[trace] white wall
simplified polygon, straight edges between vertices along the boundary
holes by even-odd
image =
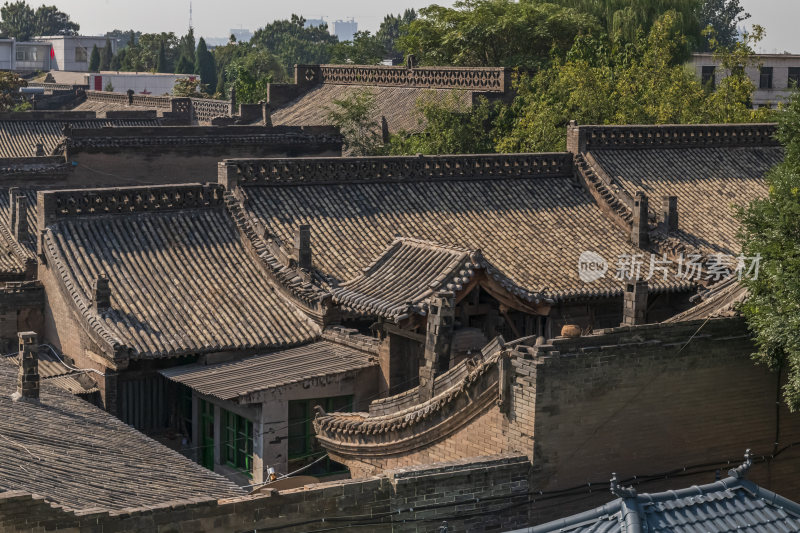
[[[788,78],[789,68],[800,67],[800,55],[761,55],[754,57],[751,66],[746,68],[746,73],[754,85],[753,103],[754,107],[769,106],[773,107],[788,100],[792,90],[788,86]],[[690,63],[698,79],[702,79],[703,66],[713,66],[717,67],[715,74],[717,84],[729,74],[720,68],[717,60],[710,54],[694,54]],[[772,89],[760,89],[760,67],[773,67],[773,78]]]
[[[52,44],[54,52],[54,58],[52,66],[52,70],[59,70],[81,72],[87,72],[92,50],[95,45],[101,50],[105,45],[106,37],[66,36],[43,36],[34,38],[35,41],[48,42]],[[85,49],[85,60],[79,61],[76,59],[83,59],[83,54],[76,56],[77,48]],[[116,53],[116,43],[112,40],[112,50]]]
[[[126,93],[130,88],[137,94],[148,94],[156,96],[167,94],[171,95],[176,81],[183,78],[196,78],[196,75],[175,74],[128,73],[121,72],[103,72],[96,74],[89,74],[89,90],[104,90],[109,81],[113,87],[113,92]]]

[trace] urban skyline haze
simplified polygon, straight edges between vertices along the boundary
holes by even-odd
[[[308,19],[324,18],[329,22],[354,18],[361,30],[376,31],[385,15],[399,13],[408,8],[418,9],[434,3],[452,7],[453,1],[398,0],[388,1],[340,0],[334,3],[329,0],[304,0],[283,4],[253,0],[229,0],[223,3],[210,0],[193,0],[193,24],[197,35],[212,38],[226,37],[231,28],[244,28],[253,31],[274,20],[289,18],[294,12]],[[184,34],[189,23],[189,0],[140,0],[133,2],[126,0],[47,0],[42,2],[29,0],[29,4],[35,7],[42,3],[55,4],[81,25],[81,33],[89,35],[103,34],[114,29],[133,29],[147,33],[167,31]],[[800,53],[800,39],[796,36],[795,22],[800,16],[800,2],[793,0],[742,0],[743,7],[754,16],[746,24],[760,24],[766,28],[767,36],[759,48],[759,52],[774,53],[789,52]]]

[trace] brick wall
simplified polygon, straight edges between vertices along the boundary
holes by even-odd
[[[261,528],[278,528],[282,531],[311,531],[326,527],[358,526],[358,531],[377,532],[389,530],[397,532],[438,531],[443,522],[447,522],[449,531],[503,531],[525,526],[528,522],[527,497],[530,465],[527,459],[512,454],[389,471],[370,479],[329,482],[286,491],[271,491],[234,500],[204,501],[199,499],[142,509],[130,509],[114,513],[86,511],[77,513],[49,504],[40,497],[13,491],[0,493],[0,532],[42,530],[77,533],[99,532],[202,531],[207,533],[255,530]]]
[[[519,371],[530,377],[534,393],[523,401],[535,404],[532,486],[546,492],[606,482],[614,471],[621,478],[666,472],[684,467],[729,459],[738,463],[745,449],[751,448],[757,456],[768,456],[774,452],[777,431],[778,448],[800,440],[800,418],[782,406],[777,410],[778,376],[749,359],[753,349],[745,323],[737,319],[716,320],[615,328],[603,334],[576,339],[553,339],[552,344],[531,349],[531,357],[517,360]],[[799,453],[789,450],[770,466],[759,462],[748,478],[790,499],[800,500],[800,481],[795,474]],[[693,476],[657,480],[640,488],[651,492],[713,481],[716,474],[706,472]],[[604,489],[592,496],[584,494],[572,507],[563,502],[558,514],[583,510],[612,499]],[[555,517],[541,510],[541,520]],[[530,412],[517,406],[516,413]],[[728,467],[721,465],[723,476]]]

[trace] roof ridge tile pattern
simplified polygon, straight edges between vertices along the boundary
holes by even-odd
[[[331,84],[415,87],[420,88],[452,88],[475,90],[483,92],[504,92],[510,88],[510,69],[502,67],[423,67],[409,68],[402,66],[351,65],[297,65],[297,72],[308,81],[317,80],[324,84]]]
[[[76,511],[94,509],[117,511],[160,504],[185,502],[198,498],[212,500],[242,496],[245,492],[229,481],[137,431],[101,409],[58,388],[48,380],[42,380],[40,401],[13,401],[10,397],[15,389],[18,367],[5,360],[0,360],[0,431],[4,442],[0,449],[0,491],[22,491],[43,496],[46,500]]]
[[[617,499],[600,507],[571,516],[512,533],[602,533],[689,532],[719,533],[734,531],[744,533],[787,532],[800,530],[800,505],[744,479],[729,477],[712,483],[659,493],[645,493]]]
[[[642,253],[628,241],[629,235],[607,218],[573,174],[572,154],[549,154],[376,158],[329,158],[228,160],[220,164],[220,179],[231,190],[243,184],[238,193],[262,226],[283,242],[289,243],[298,225],[310,224],[315,268],[339,284],[354,278],[399,236],[431,241],[464,249],[479,250],[498,276],[507,275],[503,285],[520,295],[560,299],[620,296],[624,286],[610,274],[590,285],[580,281],[577,262],[582,251],[595,251],[614,266],[621,255]],[[658,292],[688,289],[692,284],[672,281],[652,283],[651,290]]]
[[[250,350],[290,346],[309,341],[319,335],[319,331],[302,312],[280,294],[264,275],[262,267],[247,254],[235,224],[222,204],[221,193],[209,207],[201,207],[198,193],[190,203],[187,195],[170,194],[162,188],[143,188],[40,193],[40,199],[55,215],[45,214],[48,225],[44,234],[44,253],[92,330],[104,338],[111,349],[119,345],[132,349],[134,358],[150,358],[235,350]],[[108,276],[111,286],[111,308],[98,313],[92,306],[92,284],[99,275]],[[182,207],[148,202],[148,193],[155,189],[174,199],[179,196],[187,200]],[[126,203],[124,199],[136,198],[137,194],[146,201],[139,203]],[[119,211],[133,214],[109,215],[105,213]],[[81,200],[80,194],[87,194],[88,201]],[[191,191],[193,186],[176,188]]]
[[[73,128],[90,129],[98,129],[104,127],[124,127],[128,126],[145,127],[160,126],[160,120],[156,119],[81,119],[79,120],[0,120],[0,157],[25,157],[36,156],[36,143],[42,143],[45,154],[54,154],[62,139],[64,126],[68,125]]]
[[[580,140],[581,151],[654,148],[725,147],[749,147],[780,146],[776,138],[777,125],[773,123],[762,123],[758,124],[707,124],[685,125],[596,125],[576,126]]]
[[[476,253],[469,250],[444,246],[416,239],[398,238],[371,264],[363,269],[363,274],[331,290],[335,301],[347,310],[363,314],[370,314],[397,319],[415,308],[422,309],[435,291],[445,287],[454,291],[468,283],[480,261]]]

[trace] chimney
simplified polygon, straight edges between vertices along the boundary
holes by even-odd
[[[18,187],[9,187],[9,218],[8,222],[9,226],[12,230],[15,226],[16,216],[16,199],[20,192]]]
[[[109,309],[111,305],[110,301],[111,295],[110,280],[103,274],[101,274],[95,278],[93,285],[93,305],[94,309],[97,313],[101,313]]]
[[[265,102],[261,102],[262,108],[262,118],[264,126],[269,127],[273,126],[271,118],[271,108],[269,103]]]
[[[420,401],[425,402],[434,396],[435,377],[448,369],[453,331],[455,312],[455,298],[452,292],[441,291],[431,298],[429,306],[424,354],[424,362],[419,371],[419,387]]]
[[[230,95],[229,112],[228,116],[232,117],[236,115],[237,108],[237,104],[236,91],[235,86],[231,87]]]
[[[133,104],[133,99],[135,92],[134,90],[130,89],[128,89],[126,93],[127,95],[127,104],[130,106],[134,105]]]
[[[639,248],[644,248],[649,242],[648,207],[648,197],[641,191],[637,191],[634,199],[633,224],[631,238],[631,242]]]
[[[42,142],[38,142],[35,146],[35,153],[36,157],[41,157],[45,156],[45,154],[44,147]]]
[[[623,317],[623,326],[632,326],[646,323],[647,317],[648,293],[649,293],[647,281],[628,280],[625,287]]]
[[[415,55],[413,54],[409,54],[406,59],[406,67],[410,69],[416,68],[417,64],[417,60]]]
[[[381,128],[382,142],[385,144],[389,144],[390,140],[390,133],[389,129],[388,122],[385,116],[381,116]]]
[[[300,225],[298,229],[296,230],[294,238],[293,257],[296,260],[298,267],[304,270],[311,270],[312,266],[312,257],[310,231],[310,225]]]
[[[662,219],[663,229],[666,231],[676,231],[678,228],[678,200],[677,196],[666,196],[662,198]]]
[[[27,239],[29,234],[27,213],[28,207],[28,198],[25,196],[15,195],[14,202],[11,206],[13,224],[11,228],[15,239],[19,242]]]
[[[39,396],[40,381],[38,369],[38,345],[37,334],[34,332],[18,332],[19,346],[19,368],[17,388],[16,393],[11,397],[15,400],[23,399],[38,400]]]

